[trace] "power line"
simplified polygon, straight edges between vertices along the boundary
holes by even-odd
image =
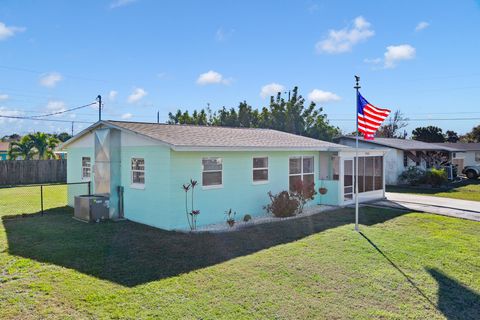
[[[60,111],[47,114],[39,115],[35,115],[29,117],[31,118],[35,118],[51,116],[62,114],[67,112],[74,111],[80,109],[85,108],[92,105],[96,104],[96,102],[95,102],[85,105],[73,108]]]
[[[16,116],[12,116],[0,115],[0,118],[12,119],[21,120],[27,120],[40,121],[57,122],[61,122],[70,123],[73,121],[72,120],[52,119],[33,118],[29,117]],[[95,122],[89,121],[80,121],[74,120],[74,122],[79,123],[91,124]]]

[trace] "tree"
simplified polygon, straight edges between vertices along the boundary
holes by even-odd
[[[430,126],[426,127],[419,127],[413,130],[412,133],[412,139],[420,141],[429,142],[445,142],[445,138],[444,136],[441,128],[434,126]]]
[[[246,101],[240,102],[237,108],[231,108],[223,107],[216,112],[212,113],[209,107],[206,112],[202,109],[200,112],[194,111],[191,117],[188,111],[177,110],[175,114],[169,113],[169,119],[166,123],[173,124],[186,124],[254,128],[267,128],[307,136],[313,138],[330,141],[336,136],[340,135],[340,128],[330,125],[321,107],[317,108],[316,104],[312,102],[307,106],[305,106],[305,100],[298,92],[298,87],[294,87],[291,95],[288,100],[283,99],[281,92],[271,97],[269,106],[258,110],[249,105]]]
[[[64,142],[70,139],[72,136],[66,132],[64,132],[57,134],[53,134],[53,136],[59,140],[59,141]]]
[[[456,132],[451,130],[447,130],[445,136],[445,138],[446,142],[455,143],[457,143],[459,141],[459,137],[457,133]]]
[[[34,143],[29,135],[23,137],[19,142],[15,141],[10,143],[10,147],[8,152],[8,156],[10,160],[14,160],[20,157],[24,160],[28,160],[32,159],[33,155],[36,153],[34,147]]]
[[[476,143],[480,142],[480,125],[477,126],[471,129],[471,131],[459,138],[463,142],[467,142]]]
[[[14,134],[8,135],[3,136],[1,139],[2,142],[9,142],[16,141],[20,141],[21,137],[21,136],[15,133]]]
[[[29,135],[37,154],[39,159],[49,159],[54,158],[54,150],[60,141],[55,137],[51,135],[41,132],[37,132]]]
[[[379,128],[375,136],[386,138],[395,138],[406,139],[406,131],[403,132],[400,130],[408,126],[408,121],[409,119],[404,116],[400,110],[396,110],[394,113],[387,118],[386,123]]]

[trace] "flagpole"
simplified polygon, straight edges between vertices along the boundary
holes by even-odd
[[[356,89],[356,105],[355,109],[356,129],[356,140],[355,173],[355,231],[359,232],[359,209],[358,188],[358,146],[359,142],[358,121],[358,99],[359,89],[361,88],[359,84],[360,78],[359,76],[355,76],[355,84],[354,89]]]

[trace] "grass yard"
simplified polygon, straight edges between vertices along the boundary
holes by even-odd
[[[353,318],[480,319],[480,223],[429,214],[407,213],[377,209],[361,209],[362,235],[353,231],[353,211],[344,209],[299,219],[252,227],[239,232],[223,234],[187,234],[165,231],[130,222],[87,224],[72,220],[70,208],[59,208],[43,216],[3,217],[0,227],[0,319],[119,319],[157,318],[162,319],[272,319]],[[2,204],[0,215],[9,215],[9,205]]]
[[[476,180],[472,181],[467,181],[450,188],[415,188],[405,187],[391,186],[387,186],[387,192],[392,192],[407,193],[427,195],[434,196],[467,200],[476,201],[480,201],[480,180]]]

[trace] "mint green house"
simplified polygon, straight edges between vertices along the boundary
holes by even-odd
[[[288,189],[297,180],[315,183],[316,189],[322,187],[327,189],[327,194],[319,195],[307,205],[312,206],[325,204],[343,206],[354,202],[353,178],[355,150],[349,147],[268,129],[230,128],[113,121],[99,121],[63,144],[61,148],[68,151],[67,182],[91,181],[92,193],[107,194],[110,198],[110,219],[122,218],[165,229],[188,229],[185,211],[185,194],[182,185],[193,179],[199,181],[195,191],[195,209],[199,209],[198,226],[225,221],[224,212],[230,208],[238,213],[240,219],[247,213],[253,216],[265,215],[264,206],[269,203],[268,192],[277,193]],[[384,171],[382,150],[359,150],[359,182],[362,186],[361,201],[384,198]],[[74,189],[69,191],[69,205],[73,206]]]

